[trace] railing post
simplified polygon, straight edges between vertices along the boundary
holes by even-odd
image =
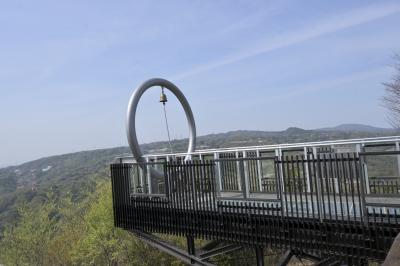
[[[140,182],[140,186],[142,190],[141,193],[145,193],[145,187],[144,176],[146,173],[144,172],[148,172],[146,168],[145,170],[144,167],[142,167],[138,166],[139,172],[138,171]]]
[[[247,152],[245,151],[243,151],[243,174],[241,174],[242,178],[244,182],[242,182],[244,185],[244,189],[243,194],[244,192],[244,198],[248,198],[250,194],[249,187],[249,180],[248,167],[248,163],[246,160],[247,156]]]
[[[146,173],[148,188],[148,194],[152,194],[152,186],[151,182],[150,165],[150,160],[148,156],[146,159],[146,172],[148,173]]]
[[[263,190],[262,185],[262,181],[263,175],[261,161],[260,156],[261,158],[260,153],[260,152],[257,148],[256,152],[257,162],[257,170],[258,174],[259,188],[261,193]]]
[[[245,175],[243,160],[238,161],[238,176],[239,178],[238,183],[239,183],[241,188],[245,188],[240,192],[242,192],[243,198],[246,199],[247,197],[247,193],[246,189],[245,180],[244,173]]]
[[[397,156],[396,154],[397,160],[398,175],[400,176],[400,154],[398,154]],[[400,151],[400,146],[399,141],[396,141],[395,145],[396,149],[396,151]]]
[[[279,163],[277,171],[279,171],[279,176],[275,177],[278,178],[280,178],[281,187],[281,191],[282,193],[285,192],[285,187],[283,173],[282,163]],[[282,156],[282,152],[281,148],[277,148],[279,149],[275,149],[275,154],[279,161],[281,161],[283,160]],[[277,179],[276,181],[278,183],[279,183]]]
[[[365,157],[359,155],[360,152],[364,152],[365,150],[365,148],[363,144],[362,147],[358,144],[356,146],[356,151],[358,154],[360,158],[361,168],[360,170],[362,170],[362,175],[364,178],[363,182],[364,182],[365,189],[364,191],[368,196],[370,193],[370,184],[369,180],[368,167],[367,162]]]
[[[369,173],[365,170],[367,169],[364,159],[365,158],[360,155],[360,152],[364,151],[364,145],[362,145],[362,148],[358,143],[357,146],[357,155],[359,159],[359,164],[360,184],[361,191],[359,192],[360,194],[362,207],[361,205],[359,210],[363,212],[359,214],[365,218],[364,222],[368,224],[368,211],[366,205],[366,191],[368,195],[370,191],[369,185],[368,174]]]
[[[221,168],[220,161],[218,161],[219,157],[219,153],[215,152],[214,155],[214,160],[218,160],[215,163],[215,165],[216,169],[217,167],[216,176],[217,194],[219,198],[221,196],[222,186],[222,182],[221,177],[222,179]]]
[[[307,155],[307,147],[304,147],[304,152],[305,166],[305,170],[306,180],[307,192],[309,193],[311,192],[310,183],[310,178],[308,166]]]
[[[322,187],[321,180],[322,182],[321,169],[321,163],[319,159],[319,156],[317,152],[317,148],[316,147],[312,147],[313,151],[314,162],[313,162],[315,165],[315,159],[317,163],[317,165],[316,170],[314,174],[315,174],[316,184],[317,202],[319,202],[318,207],[319,217],[321,221],[322,221],[325,216],[325,213],[323,212],[325,203],[324,197],[322,195]]]
[[[240,167],[241,169],[239,158],[239,153],[237,150],[235,153],[236,160],[237,159],[236,163],[237,173],[237,179],[238,187],[239,191],[242,190],[241,181],[241,172]]]

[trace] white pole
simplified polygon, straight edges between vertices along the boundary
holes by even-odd
[[[248,198],[250,193],[249,185],[249,181],[248,168],[248,162],[244,159],[247,158],[247,152],[245,151],[243,151],[243,158],[244,176],[244,183],[245,187],[244,194],[245,192],[245,197]]]
[[[309,193],[311,192],[310,181],[309,171],[308,167],[308,163],[307,158],[308,158],[307,153],[307,147],[304,147],[304,151],[305,167],[305,171],[307,186],[307,192]]]
[[[398,174],[400,177],[400,155],[395,156],[397,157],[397,162]],[[396,151],[400,151],[400,148],[399,141],[396,141],[395,146],[396,144]]]
[[[150,194],[152,194],[151,176],[150,173],[150,161],[148,156],[146,159],[147,166],[146,164],[146,166],[147,174],[146,172],[147,176],[148,190],[149,195]]]
[[[257,166],[258,174],[259,188],[261,193],[263,190],[262,185],[262,181],[263,175],[261,161],[260,159],[257,159]],[[260,152],[258,148],[256,151],[256,157],[258,158],[262,157],[260,155]]]
[[[218,187],[217,188],[217,192],[218,196],[221,196],[222,186],[222,181],[221,166],[219,161],[216,162],[217,172],[217,183]],[[219,153],[215,152],[214,155],[214,159],[217,160],[219,159]]]
[[[237,178],[238,188],[240,192],[242,190],[241,183],[240,168],[240,162],[241,161],[237,160],[236,164]],[[239,152],[237,151],[236,150],[235,155],[236,159],[240,159],[239,158]]]

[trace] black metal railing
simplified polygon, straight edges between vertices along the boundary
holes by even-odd
[[[394,238],[400,231],[400,205],[396,203],[400,198],[392,184],[376,182],[366,178],[362,158],[356,153],[334,154],[327,153],[275,157],[265,157],[229,155],[223,156],[216,160],[175,161],[163,162],[161,166],[152,164],[111,164],[114,215],[115,225],[128,230],[137,230],[228,241],[250,246],[262,246],[276,248],[288,248],[316,254],[337,256],[351,264],[362,263],[366,259],[383,260]],[[156,167],[164,172],[164,178],[152,178],[148,167]],[[384,198],[376,197],[370,200],[369,195],[386,194]],[[163,189],[154,190],[155,184],[162,184]],[[142,191],[134,186],[144,187]]]
[[[326,154],[314,156],[312,153],[306,156],[291,156],[276,160],[279,169],[278,173],[282,183],[281,195],[283,207],[287,216],[294,216],[304,218],[311,218],[337,220],[363,220],[363,183],[360,174],[360,168],[359,159],[355,153],[348,153],[346,154]]]
[[[399,195],[400,193],[400,184],[398,179],[394,179],[370,179],[369,182],[370,192],[373,194],[390,194]]]

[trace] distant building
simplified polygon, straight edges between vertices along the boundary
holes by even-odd
[[[48,167],[42,169],[42,172],[46,172],[50,170],[52,167],[53,166],[48,165],[50,166],[46,166]]]

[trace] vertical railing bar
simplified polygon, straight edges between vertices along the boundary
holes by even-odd
[[[258,175],[259,187],[261,193],[263,191],[262,182],[263,174],[262,167],[262,163],[260,159],[260,151],[258,148],[256,151],[256,157],[258,158],[257,161],[257,169]]]
[[[249,194],[250,188],[249,186],[250,178],[248,170],[249,172],[249,162],[247,159],[247,152],[245,151],[242,152],[243,156],[243,160],[240,161],[241,165],[241,169],[240,174],[243,185],[242,188],[244,187],[243,191],[244,195],[244,198],[249,198]]]
[[[301,212],[301,216],[304,220],[304,213],[303,198],[303,194],[302,192],[303,188],[303,184],[301,184],[301,187],[299,192],[300,196]],[[298,173],[298,178],[300,182],[301,183],[302,183],[302,179],[301,177],[302,175],[300,173],[301,170],[299,164],[299,158],[297,154],[296,157],[296,166]],[[305,193],[307,192],[305,191],[304,191]]]
[[[356,208],[354,196],[354,179],[353,174],[354,176],[353,169],[353,164],[351,162],[350,153],[347,154],[348,158],[348,161],[349,171],[351,183],[351,195],[353,206],[353,210],[354,220],[356,220]]]
[[[229,162],[231,169],[231,173],[230,178],[231,186],[230,190],[239,190],[239,182],[237,181],[238,176],[238,172],[237,165],[238,161],[236,161],[236,162],[232,160],[233,161],[229,161]],[[235,158],[235,153],[232,153],[232,156],[234,157],[228,157],[231,158]]]
[[[111,182],[112,200],[113,213],[114,223],[114,227],[116,227],[116,212],[115,203],[116,205],[115,198],[116,193],[115,188],[115,170],[116,166],[115,164],[111,164],[110,167]]]
[[[219,198],[221,196],[222,186],[221,163],[220,161],[215,161],[214,165],[217,167],[216,175],[215,175],[217,183],[216,184],[216,192],[218,195]],[[214,160],[218,160],[219,158],[219,153],[214,153]]]
[[[294,190],[293,188],[294,194],[295,203],[296,211],[296,217],[298,220],[299,216],[298,200],[297,197],[297,183],[296,185],[297,180],[296,176],[295,169],[296,164],[295,163],[294,157],[292,154],[290,158],[291,162],[292,174],[293,184]]]
[[[132,223],[131,229],[135,229],[137,227],[137,223],[136,219],[137,219],[136,215],[136,211],[137,205],[135,199],[130,195],[130,203],[131,209],[130,207],[130,212]],[[133,184],[132,179],[134,178],[133,175],[134,170],[133,169],[133,165],[131,164],[129,164],[129,182],[130,186],[134,185]],[[128,190],[131,195],[132,191],[133,193],[132,188]]]
[[[306,168],[306,173],[304,173],[306,178],[307,190],[308,193],[310,193],[311,189],[310,179],[310,175],[308,169],[308,163],[306,160],[306,165],[305,170]],[[307,147],[302,148],[304,149],[304,158],[307,158],[307,153],[308,155],[307,148]],[[304,167],[303,168],[304,170]]]
[[[123,165],[122,169],[121,170],[121,179],[122,186],[121,193],[123,201],[122,200],[123,205],[123,209],[122,207],[123,213],[123,228],[126,229],[127,219],[127,214],[126,197],[126,191],[128,188],[127,184],[126,183],[125,173],[126,165]]]
[[[286,156],[287,166],[287,178],[289,183],[288,188],[290,189],[288,189],[290,201],[290,204],[291,216],[293,216],[293,208],[292,191],[293,189],[291,183],[290,184],[291,175],[290,166],[294,163],[288,158],[290,157]]]
[[[208,211],[211,212],[212,210],[212,180],[211,180],[212,178],[210,170],[210,165],[211,165],[209,161],[207,159],[206,162],[206,170],[207,174],[208,196],[208,207],[209,205]]]
[[[230,166],[231,162],[229,161],[222,161],[222,162],[224,166],[224,171],[225,171],[224,175],[224,179],[223,179],[225,184],[224,189],[225,190],[230,190],[230,175],[231,171]],[[224,154],[224,158],[227,158],[227,156],[228,155]]]
[[[344,160],[343,154],[340,154],[341,164],[342,164],[343,178],[345,182],[344,184],[345,192],[346,203],[347,211],[347,220],[350,221],[350,216],[349,203],[348,198],[347,183],[346,166]]]
[[[196,209],[195,212],[195,222],[197,226],[198,226],[196,232],[196,233],[199,238],[200,234],[200,230],[198,227],[202,225],[201,224],[200,219],[201,221],[200,212],[200,207],[201,209],[199,202],[200,201],[199,196],[199,178],[198,174],[197,167],[196,163],[193,163],[193,166],[191,171],[192,173],[192,177],[194,185],[194,196]]]
[[[226,161],[225,164],[226,162],[228,177],[228,184],[227,189],[229,190],[233,190],[233,188],[235,185],[234,181],[233,183],[234,176],[236,176],[236,171],[234,166],[234,162],[232,161]],[[230,158],[230,155],[227,154],[226,158]]]
[[[313,176],[315,175],[315,171],[311,176],[312,169],[310,163],[310,156],[311,156],[313,155],[308,154],[306,155],[307,161],[307,165],[309,175],[310,187],[311,204],[312,214],[312,218],[315,219],[315,213],[314,202],[314,198],[313,193],[314,195],[313,187],[313,183],[316,183],[314,182],[313,181]],[[311,164],[313,164],[313,157],[312,157],[312,161]]]
[[[320,154],[317,154],[317,165],[318,175],[317,173],[318,179],[318,187],[320,195],[320,201],[322,209],[321,209],[323,217],[323,219],[326,219],[325,197],[324,193],[323,184],[323,178],[321,158]]]
[[[335,162],[333,158],[332,153],[329,153],[329,172],[330,178],[332,181],[332,190],[334,204],[335,216],[335,220],[338,220],[337,210],[337,206],[336,193],[337,195],[336,187],[335,178],[334,169],[334,164]],[[337,178],[336,179],[337,181]]]
[[[306,191],[304,191],[305,198],[306,204],[306,217],[309,218],[310,218],[309,211],[309,204],[308,200],[309,196],[309,193],[311,193],[311,190],[309,186],[310,184],[310,180],[306,181],[306,169],[305,165],[306,161],[306,155],[302,155],[300,158],[301,161],[302,177],[304,181],[307,185],[307,187]],[[309,178],[309,175],[308,176]]]
[[[287,193],[287,189],[285,189],[283,193],[284,193],[285,201],[285,205],[281,207],[285,207],[285,212],[286,216],[290,216],[288,214],[288,208]],[[283,156],[281,160],[282,170],[282,179],[284,184],[285,176],[285,164],[284,166],[285,162],[287,164],[288,162],[284,160]]]
[[[204,190],[204,179],[203,170],[201,166],[201,165],[198,164],[199,175],[200,187],[200,195],[201,201],[200,199],[201,205],[202,221],[204,218],[205,205]],[[204,227],[203,229],[203,236],[204,234]]]
[[[205,229],[206,229],[206,236],[207,238],[210,234],[210,226],[209,222],[210,208],[209,194],[210,194],[208,190],[209,190],[208,177],[209,179],[208,172],[207,161],[204,161],[201,166],[203,170],[204,185],[205,201],[206,202],[205,207],[205,214],[204,212],[205,221],[207,225]]]
[[[343,222],[344,218],[343,203],[342,186],[341,175],[342,171],[340,169],[339,159],[337,155],[337,153],[334,154],[335,161],[338,186],[339,198],[340,203],[341,219]]]
[[[317,160],[317,156],[316,152],[313,152],[312,157],[313,167],[313,171],[315,179],[316,196],[317,204],[318,217],[321,221],[322,219],[322,215],[321,204],[320,202],[321,200],[320,183],[319,178],[318,165],[316,165],[318,161]]]
[[[366,211],[365,198],[365,190],[364,190],[362,173],[361,169],[362,169],[359,153],[355,153],[354,156],[355,171],[357,188],[358,192],[358,196],[360,213],[360,217],[362,224],[364,221]]]
[[[236,171],[237,175],[236,176],[238,187],[239,192],[241,189],[243,193],[243,190],[241,182],[241,178],[240,163],[242,161],[238,160],[236,162]],[[235,153],[235,158],[239,159],[239,153],[237,150]]]
[[[193,165],[192,161],[188,161],[190,162],[187,166],[185,170],[185,176],[187,184],[187,203],[188,201],[187,211],[189,219],[188,224],[189,230],[189,234],[194,237],[194,209],[193,192],[192,190],[193,186],[190,172],[193,167]]]
[[[173,192],[174,199],[173,203],[174,205],[174,209],[173,207],[174,213],[174,218],[178,218],[179,214],[178,211],[179,211],[178,192],[178,186],[177,181],[178,183],[177,168],[177,163],[176,161],[172,161],[171,164],[171,175],[173,178],[173,182],[174,194]],[[175,222],[174,225],[174,229],[177,234],[178,231],[178,226],[179,226],[178,222]]]
[[[150,161],[149,157],[147,157],[146,160],[146,164],[147,176],[148,190],[148,194],[152,194],[153,193],[152,189],[151,178],[150,166],[151,168]]]
[[[258,160],[256,156],[253,152],[251,157],[255,159],[249,161],[248,163],[249,163],[251,170],[251,176],[250,180],[251,180],[250,188],[250,192],[261,192],[261,191],[258,184],[259,182],[257,164]]]
[[[329,179],[328,171],[327,166],[327,161],[326,154],[323,154],[323,162],[324,174],[325,178],[326,188],[328,203],[329,217],[331,221],[332,219],[331,207],[330,196]],[[325,197],[324,199],[324,206],[325,204]]]

